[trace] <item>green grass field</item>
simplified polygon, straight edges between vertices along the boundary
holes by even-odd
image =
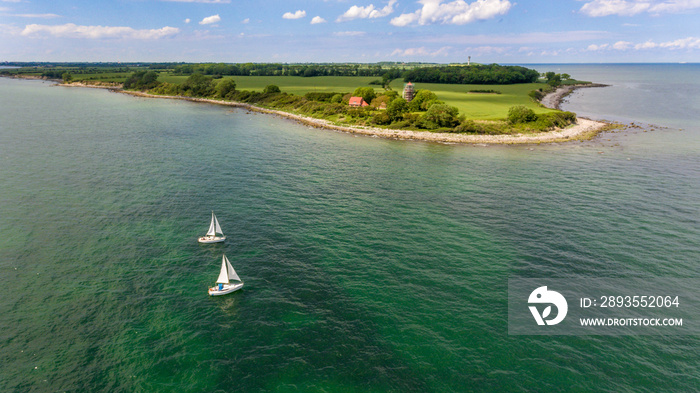
[[[527,95],[531,91],[547,86],[543,83],[539,83],[508,85],[462,85],[417,83],[415,89],[427,89],[435,93],[439,99],[459,109],[460,114],[464,114],[468,119],[483,120],[492,120],[506,118],[510,106],[523,105],[532,109],[537,113],[543,113],[552,111],[537,104]],[[356,77],[334,76],[310,77],[278,76],[234,76],[225,78],[232,78],[236,83],[237,90],[262,91],[266,85],[278,85],[282,92],[299,95],[303,95],[309,92],[332,92],[351,93],[358,87],[370,86],[369,82],[379,78],[373,77]],[[160,81],[179,84],[186,80],[188,76],[177,76],[161,74]],[[402,93],[404,82],[398,78],[391,83],[392,89]],[[469,93],[469,90],[499,90],[502,94]],[[376,91],[379,95],[384,91],[382,87],[374,85]]]

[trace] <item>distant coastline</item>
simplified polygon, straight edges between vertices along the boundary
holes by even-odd
[[[240,102],[180,96],[155,95],[138,91],[124,90],[117,86],[108,84],[61,83],[57,80],[59,86],[74,87],[102,88],[115,92],[147,98],[174,99],[235,107],[266,114],[270,114],[290,119],[311,127],[368,136],[379,137],[387,139],[426,141],[430,142],[464,144],[533,144],[588,140],[607,128],[608,123],[584,118],[578,118],[577,123],[566,128],[536,133],[522,134],[488,135],[481,135],[404,130],[359,126],[354,127],[337,125],[325,120],[257,106]],[[542,105],[551,109],[559,109],[563,99],[576,89],[587,87],[602,87],[607,85],[593,84],[573,85],[562,86],[547,94],[541,101]]]

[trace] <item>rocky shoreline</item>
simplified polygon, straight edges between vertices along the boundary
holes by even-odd
[[[601,84],[577,84],[575,85],[570,85],[562,86],[558,87],[555,91],[547,94],[540,102],[543,106],[551,109],[555,109],[560,110],[561,103],[563,102],[564,98],[571,94],[574,90],[582,88],[601,87],[605,87],[609,85]]]

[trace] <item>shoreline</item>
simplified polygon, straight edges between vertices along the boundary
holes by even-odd
[[[558,87],[555,91],[551,92],[544,96],[540,102],[544,106],[551,109],[561,110],[560,107],[565,98],[577,89],[585,88],[600,87],[606,87],[609,85],[592,83],[593,84],[579,84],[562,86]]]
[[[135,91],[129,91],[111,88],[112,91],[138,97],[150,98],[173,99],[235,107],[266,114],[270,114],[289,119],[312,127],[388,139],[409,140],[444,143],[475,144],[526,144],[555,143],[579,140],[588,140],[592,138],[604,129],[609,123],[579,117],[576,124],[562,129],[530,134],[500,135],[472,135],[423,131],[402,130],[360,126],[343,126],[334,124],[326,120],[299,115],[283,111],[265,108],[240,102],[180,96],[164,96]],[[548,94],[545,98],[552,96],[551,100],[558,106],[563,98],[575,89],[586,85],[581,85],[576,87],[566,86]]]
[[[58,82],[58,86],[100,88],[138,97],[182,100],[234,107],[265,114],[270,114],[289,119],[311,127],[355,134],[389,139],[461,144],[529,144],[554,143],[589,140],[607,127],[610,123],[583,118],[577,118],[577,123],[566,128],[537,133],[525,134],[481,135],[404,130],[362,126],[345,126],[334,124],[326,120],[299,115],[279,110],[265,108],[240,102],[181,96],[174,96],[156,95],[143,92],[124,90],[117,86],[93,85],[76,82],[67,84]],[[564,97],[576,89],[586,87],[601,87],[606,85],[592,84],[594,85],[572,85],[559,87],[553,92],[547,94],[541,101],[542,105],[551,109],[558,109]]]

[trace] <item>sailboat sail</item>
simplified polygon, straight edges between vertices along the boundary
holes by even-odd
[[[220,273],[217,279],[216,283],[229,284],[229,280],[234,280],[241,281],[239,277],[236,273],[226,256],[224,255],[222,258],[222,264]]]
[[[228,276],[229,280],[232,280],[241,281],[241,280],[235,271],[228,259],[227,259],[224,254],[224,258],[226,261],[228,272]]]
[[[223,234],[217,218],[216,217],[212,211],[212,219],[210,225],[210,226],[207,232],[207,236],[214,236],[218,233],[219,233]]]
[[[223,232],[219,224],[218,220],[214,215],[215,228],[215,232],[217,233],[221,233],[223,236]]]

